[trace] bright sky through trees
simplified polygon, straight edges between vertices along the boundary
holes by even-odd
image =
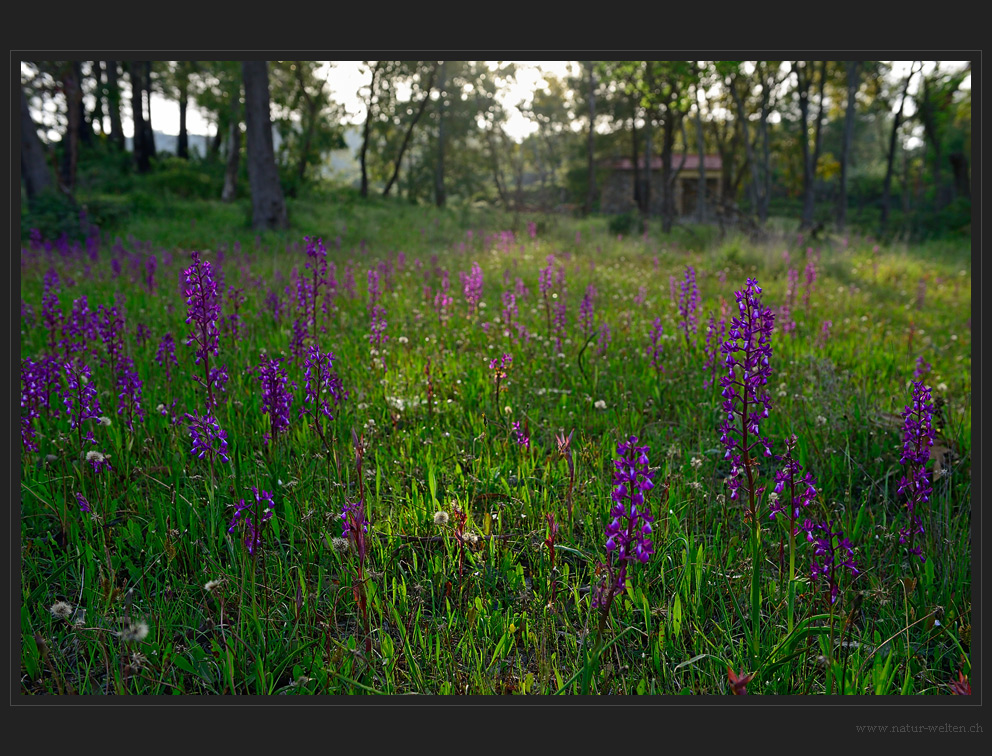
[[[570,66],[577,66],[577,61],[513,61],[517,65],[516,83],[503,94],[503,103],[509,115],[505,130],[512,138],[519,141],[537,129],[536,124],[525,116],[517,107],[519,103],[531,100],[534,91],[544,86],[544,74],[564,79],[570,72]],[[368,84],[370,73],[362,70],[362,61],[333,61],[320,71],[326,76],[331,97],[344,106],[350,123],[361,124],[365,116],[365,108],[359,95],[360,89]],[[158,93],[153,93],[151,118],[154,128],[161,133],[176,135],[179,131],[179,104],[173,99],[168,99]],[[194,103],[187,113],[187,129],[190,134],[214,136],[217,126],[205,119]],[[134,135],[129,106],[125,106],[121,111],[123,131],[128,138]],[[893,65],[892,76],[897,79],[906,76],[912,61],[896,61]],[[940,61],[941,68],[948,70],[957,70],[966,66],[966,61]],[[924,73],[932,71],[935,61],[925,61]],[[61,136],[56,129],[49,132],[49,139],[58,140]],[[971,89],[970,75],[962,85],[962,89]],[[38,121],[48,124],[51,120],[42,115]],[[912,101],[908,106],[907,116],[912,113]],[[55,108],[54,103],[49,102],[47,108]]]
[[[510,114],[506,129],[507,133],[515,139],[522,139],[536,129],[536,125],[525,117],[516,107],[519,102],[529,100],[533,91],[544,84],[543,71],[563,79],[568,73],[569,61],[515,61],[517,65],[516,85],[504,94],[504,102]],[[361,71],[362,61],[334,61],[329,70],[322,70],[326,75],[332,98],[343,105],[348,113],[350,122],[360,124],[365,116],[365,108],[358,93],[361,87],[368,85],[370,73]],[[179,106],[175,100],[168,100],[155,93],[152,99],[152,111],[151,118],[155,129],[166,134],[179,134]],[[187,126],[189,133],[214,135],[215,126],[206,121],[195,107],[191,107],[187,115]],[[127,136],[131,136],[133,127],[128,113],[122,112],[123,130]]]

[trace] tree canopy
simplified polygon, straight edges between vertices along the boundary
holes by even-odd
[[[921,222],[966,225],[970,211],[971,149],[970,63],[875,61],[575,61],[565,76],[544,73],[532,90],[519,90],[520,64],[504,61],[363,61],[361,85],[354,91],[363,111],[355,123],[331,86],[333,62],[294,60],[268,62],[269,117],[279,189],[288,198],[334,177],[330,157],[355,144],[356,186],[362,194],[398,195],[414,203],[487,202],[508,208],[617,213],[633,207],[647,223],[657,216],[664,232],[685,219],[687,191],[700,198],[693,210],[695,219],[742,218],[759,227],[773,216],[790,217],[807,230],[873,217],[884,230],[896,211],[903,229]],[[42,156],[22,164],[22,176],[29,201],[48,183],[74,195],[90,154],[132,151],[134,164],[121,168],[155,173],[174,159],[226,166],[224,196],[232,200],[245,191],[247,162],[237,161],[247,111],[239,61],[116,61],[21,61],[22,97],[38,143],[25,148]],[[152,99],[179,104],[180,128],[167,153],[160,153],[150,119]],[[207,150],[190,150],[189,114],[212,125]],[[698,189],[688,186],[683,170],[698,171]]]

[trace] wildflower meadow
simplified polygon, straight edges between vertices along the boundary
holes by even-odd
[[[112,237],[91,226],[87,239],[28,237],[20,250],[20,687],[23,694],[143,695],[484,694],[761,695],[947,695],[971,692],[971,260],[967,242],[884,243],[862,236],[621,236],[600,221],[525,215],[453,216],[422,209],[386,229],[367,218],[336,215],[300,235],[207,234],[188,216],[160,235]]]

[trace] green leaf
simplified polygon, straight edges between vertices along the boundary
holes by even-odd
[[[674,667],[673,671],[676,671],[682,667],[691,665],[703,659],[712,656],[709,654],[703,653],[695,656],[687,660],[680,663]]]
[[[864,501],[859,509],[851,535],[851,539],[856,543],[859,539],[862,528],[863,523],[868,511],[867,501]]]

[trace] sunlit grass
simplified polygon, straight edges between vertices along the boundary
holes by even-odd
[[[79,458],[59,399],[34,423],[40,450],[21,454],[22,690],[27,693],[282,694],[729,693],[728,667],[754,675],[748,693],[946,693],[959,671],[970,672],[971,269],[967,249],[884,247],[862,238],[802,243],[787,237],[763,245],[732,237],[702,249],[661,238],[618,238],[596,223],[541,219],[533,238],[522,218],[511,242],[503,234],[514,219],[475,217],[345,203],[328,211],[301,202],[293,220],[326,241],[339,285],[331,309],[318,317],[320,347],[330,350],[349,398],[336,409],[329,452],[296,413],[304,397],[301,361],[289,362],[298,273],[306,273],[303,238],[245,232],[238,205],[138,222],[118,247],[104,239],[97,257],[29,247],[22,250],[22,359],[43,357],[49,344],[42,317],[43,275],[55,268],[63,314],[84,294],[90,307],[124,305],[127,328],[125,346],[142,381],[145,420],[130,433],[115,412],[117,393],[97,339],[90,357],[102,413],[112,421],[93,430],[114,469],[99,474]],[[719,385],[703,388],[706,324],[737,313],[733,294],[754,276],[773,310],[785,301],[790,267],[799,273],[791,334],[773,332],[770,417],[761,424],[777,455],[794,432],[799,459],[818,481],[815,517],[836,521],[852,541],[861,575],[843,585],[832,649],[823,586],[809,580],[810,551],[800,544],[794,632],[787,631],[788,536],[763,505],[762,564],[754,565],[741,508],[726,496]],[[231,376],[216,418],[229,435],[229,465],[192,458],[183,415],[202,406],[180,284],[194,247],[223,275],[224,317],[230,314],[228,287],[244,290],[238,338],[222,323],[219,358]],[[591,658],[598,616],[589,604],[604,546],[616,445],[632,434],[651,447],[655,557],[634,572],[612,611],[601,653]],[[926,514],[925,563],[910,561],[897,539],[905,517],[899,486],[902,410],[910,401],[918,356],[924,358],[936,405],[932,500]],[[297,387],[290,430],[268,447],[259,383],[249,372],[264,353],[283,359]],[[359,493],[352,432],[365,443],[362,485],[370,524],[365,583],[357,587],[354,553],[335,550],[342,507]],[[254,556],[228,528],[235,506],[254,486],[274,494],[275,513]],[[560,350],[548,327],[537,275],[551,254],[563,270],[568,322]],[[370,354],[366,272],[382,262],[388,339],[380,355]],[[701,298],[697,331],[688,344],[679,328],[678,291],[686,265],[694,265]],[[610,326],[608,346],[578,333],[578,304],[589,283],[596,286],[595,327]],[[484,309],[469,315],[458,278],[477,260],[484,270]],[[574,431],[574,510],[567,512],[568,467],[554,436]],[[154,356],[164,334],[174,335],[178,363],[168,381]],[[755,568],[761,575],[760,638],[751,638],[749,585]],[[498,323],[504,291],[514,291],[523,334]],[[663,325],[661,373],[650,365],[648,334],[656,317]],[[443,320],[433,305],[445,269],[454,305]],[[506,352],[514,358],[497,397],[489,364]],[[546,542],[548,513],[560,524],[553,572]],[[452,519],[435,525],[435,512],[467,515],[459,538]],[[811,259],[817,272],[806,306],[804,268]],[[777,464],[765,459],[759,470],[770,491]],[[150,288],[142,271],[152,253],[159,263]],[[69,619],[49,611],[58,600],[73,605]],[[148,623],[144,639],[124,632],[134,622]],[[92,503],[92,516],[78,511],[76,492]],[[513,423],[529,431],[530,447],[520,445]],[[278,321],[266,301],[272,294],[283,302]],[[355,597],[367,601],[367,626]]]

